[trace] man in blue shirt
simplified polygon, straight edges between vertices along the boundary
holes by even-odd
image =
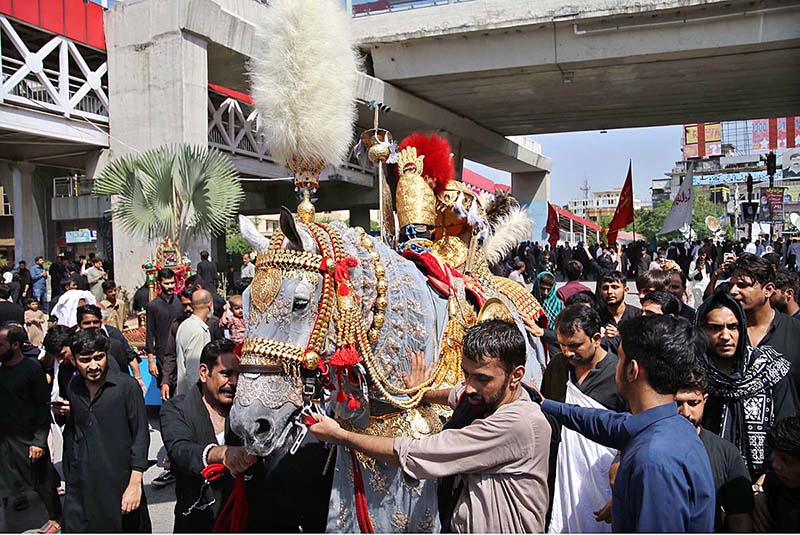
[[[715,488],[708,456],[702,443],[690,422],[678,414],[674,397],[703,347],[686,319],[669,316],[640,316],[623,321],[619,327],[621,339],[616,370],[616,381],[619,394],[628,401],[632,414],[582,407],[546,400],[542,404],[542,411],[553,416],[562,424],[600,444],[620,450],[620,465],[614,483],[612,505],[612,531],[617,532],[712,532],[714,527],[715,501]]]
[[[46,292],[46,281],[48,274],[44,267],[44,261],[43,257],[39,256],[35,258],[35,263],[30,272],[30,276],[32,284],[32,292],[33,298],[40,302],[41,311],[47,311]]]

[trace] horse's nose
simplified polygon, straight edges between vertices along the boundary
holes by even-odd
[[[256,432],[257,435],[263,435],[268,434],[271,430],[271,426],[272,426],[271,422],[267,419],[263,418],[258,418],[256,422],[258,426]]]

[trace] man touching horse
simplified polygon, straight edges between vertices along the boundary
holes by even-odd
[[[454,415],[441,433],[420,439],[367,436],[342,429],[336,421],[326,416],[316,415],[317,423],[310,428],[318,439],[359,451],[384,463],[399,465],[407,475],[416,479],[439,479],[439,510],[443,532],[543,532],[548,502],[547,478],[549,447],[551,430],[543,414],[521,382],[525,373],[526,352],[524,336],[515,325],[499,318],[479,323],[467,330],[463,340],[462,363],[464,382],[452,389],[427,392],[425,402],[451,405]]]

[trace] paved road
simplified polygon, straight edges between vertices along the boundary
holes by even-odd
[[[144,475],[145,489],[154,533],[172,533],[173,515],[175,501],[174,484],[162,489],[152,488],[151,481],[158,476],[162,470],[160,467],[166,454],[163,446],[158,428],[158,421],[157,414],[153,414],[150,420],[150,447],[149,458],[153,464]],[[6,515],[3,507],[0,507],[0,531],[15,532],[34,532],[46,522],[47,514],[41,502],[36,494],[31,492],[26,495],[28,500],[28,507],[24,512],[11,515]],[[54,434],[53,438],[55,442],[53,450],[59,453],[56,459],[56,468],[61,472],[60,454],[62,450],[60,437]]]
[[[158,463],[149,468],[144,477],[145,488],[151,521],[154,533],[172,533],[175,501],[175,485],[172,484],[164,488],[158,489],[152,487],[151,482],[161,473],[163,461],[166,455],[166,451],[163,446],[157,418],[151,418],[150,447],[149,459]]]

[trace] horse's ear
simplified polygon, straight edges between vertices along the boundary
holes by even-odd
[[[280,228],[287,240],[287,249],[299,251],[303,251],[303,246],[301,237],[297,229],[294,217],[290,210],[284,206],[282,206],[280,216]]]

